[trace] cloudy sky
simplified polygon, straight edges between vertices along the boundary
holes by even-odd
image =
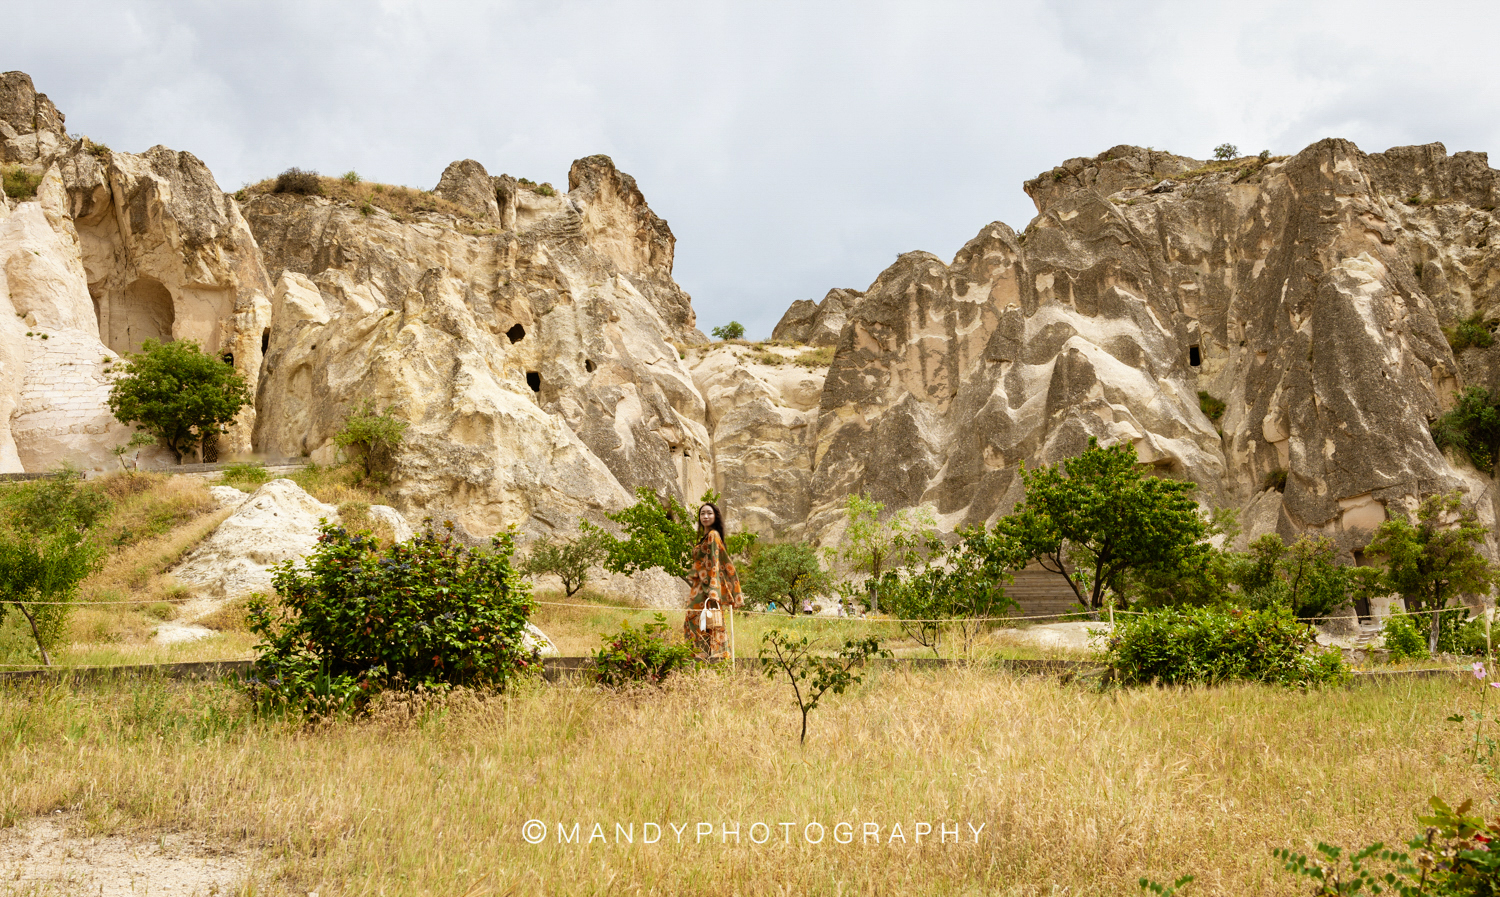
[[[831,287],[864,287],[901,252],[923,248],[947,259],[987,222],[999,219],[1020,230],[1035,212],[1020,184],[1065,159],[1129,142],[1205,159],[1220,142],[1290,154],[1325,136],[1344,136],[1368,151],[1439,140],[1452,150],[1500,151],[1500,80],[1494,73],[1500,7],[1491,2],[1248,2],[885,2],[779,2],[531,0],[527,2],[291,2],[54,0],[27,6],[23,40],[7,41],[5,67],[25,70],[67,115],[69,129],[130,152],[161,143],[202,157],[228,191],[295,165],[431,189],[449,161],[474,157],[490,170],[565,186],[572,159],[603,152],[632,175],[677,236],[676,278],[693,295],[702,330],[736,319],[762,338],[794,299],[819,298]]]

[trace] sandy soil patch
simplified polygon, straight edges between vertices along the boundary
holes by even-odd
[[[226,850],[190,833],[171,833],[149,837],[122,835],[87,837],[77,835],[68,813],[27,821],[0,833],[0,894],[57,895],[189,897],[244,894],[250,862],[248,852]]]
[[[1079,650],[1102,650],[1110,627],[1108,622],[1064,622],[1029,626],[1024,629],[1010,629],[996,630],[994,634],[997,641],[1018,645],[1026,645],[1044,648],[1063,648]],[[1106,633],[1099,636],[1090,636],[1089,629]]]

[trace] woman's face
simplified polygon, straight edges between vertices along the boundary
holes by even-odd
[[[716,515],[712,506],[705,505],[700,508],[699,515],[700,523],[705,529],[711,527],[714,523],[716,519]]]

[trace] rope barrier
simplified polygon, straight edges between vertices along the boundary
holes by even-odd
[[[891,617],[871,618],[797,614],[785,614],[778,611],[740,610],[736,612],[747,615],[797,618],[808,615],[826,621],[885,623],[954,623],[1031,621],[1049,619],[1061,620],[1073,617],[1090,617],[1100,611],[1083,611],[1033,615],[906,619]],[[114,606],[171,603],[164,599],[123,599],[103,601],[5,601],[30,606]],[[659,608],[544,601],[532,601],[537,605],[586,609],[649,612],[675,611],[681,608]],[[1465,606],[1404,612],[1410,616],[1416,616],[1467,611]],[[1350,620],[1349,615],[1325,615],[1310,617],[1294,617],[1298,622],[1313,622],[1329,620]],[[1114,614],[1144,616],[1150,612],[1115,609]],[[1102,620],[1089,620],[1087,622],[1106,622]]]

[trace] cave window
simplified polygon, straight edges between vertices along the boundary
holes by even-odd
[[[234,357],[232,353],[224,353],[221,357],[224,363],[232,367],[234,366]]]
[[[591,359],[585,359],[584,365],[586,372],[591,373],[595,371],[597,366]]]
[[[270,339],[269,328],[263,330],[261,341],[261,351],[263,355],[269,351],[269,340]]]
[[[1201,353],[1199,345],[1192,345],[1189,350],[1189,362],[1192,367],[1199,367],[1201,364]]]
[[[508,330],[506,334],[511,343],[516,343],[525,337],[526,333],[522,324],[517,324]]]
[[[526,372],[526,380],[528,385],[534,393],[539,393],[541,388],[541,377],[539,372],[533,371]]]

